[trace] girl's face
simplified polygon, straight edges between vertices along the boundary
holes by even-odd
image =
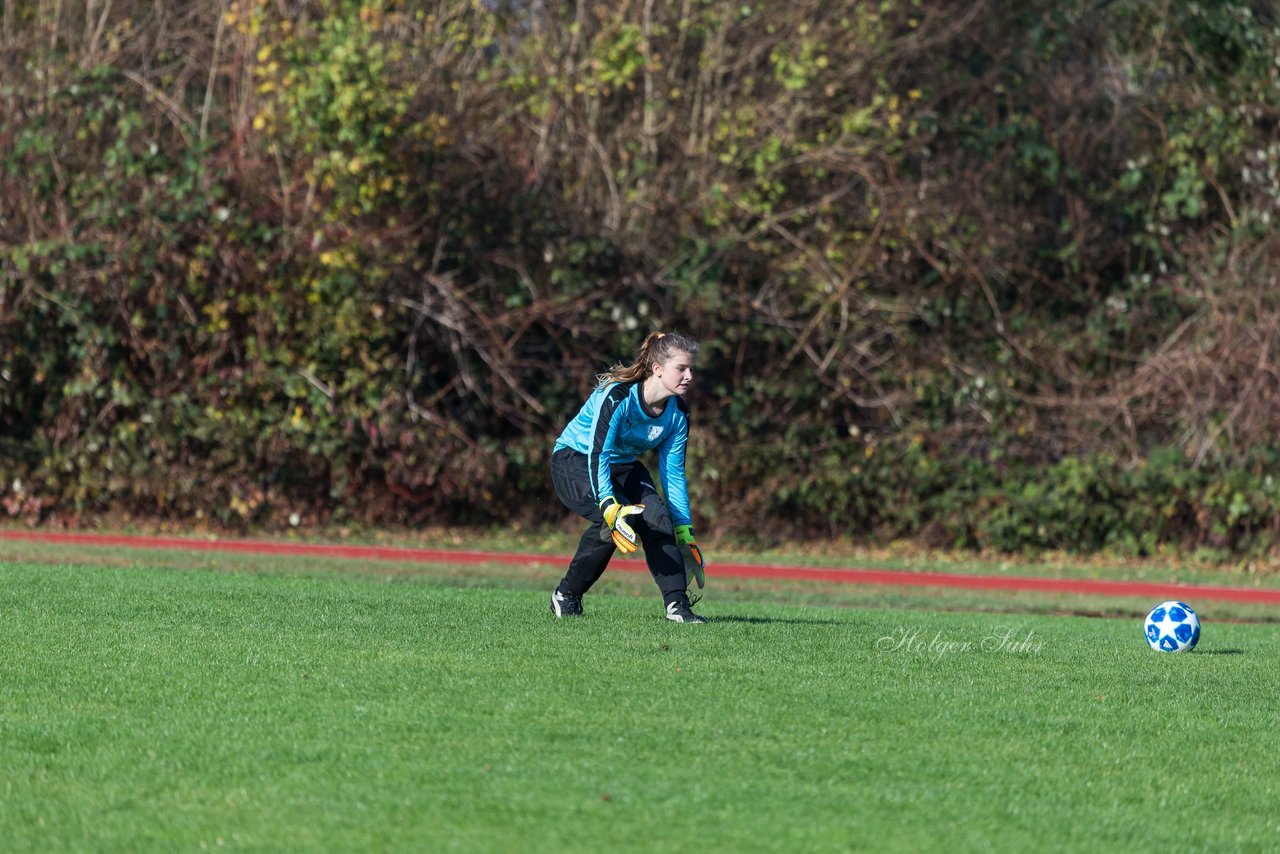
[[[672,356],[662,363],[655,362],[653,366],[653,376],[658,379],[665,390],[672,395],[684,395],[692,382],[693,376],[694,359],[689,353],[682,351],[675,351]]]

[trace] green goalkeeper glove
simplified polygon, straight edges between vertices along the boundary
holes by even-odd
[[[604,520],[609,530],[612,539],[618,550],[625,554],[634,554],[638,549],[638,539],[634,530],[626,520],[627,516],[643,513],[644,508],[643,504],[627,505],[620,505],[614,497],[608,497],[601,502]]]
[[[692,581],[696,580],[697,587],[701,589],[705,586],[704,561],[700,549],[695,541],[691,525],[684,525],[675,527],[675,536],[683,558],[686,580],[686,587]]]

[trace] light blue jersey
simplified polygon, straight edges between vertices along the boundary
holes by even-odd
[[[615,463],[633,462],[640,453],[656,448],[663,493],[675,527],[692,524],[685,471],[686,446],[688,435],[688,408],[679,396],[669,397],[661,414],[655,418],[646,412],[640,397],[642,383],[624,384],[613,382],[597,387],[557,439],[554,450],[569,448],[585,455],[597,503],[613,495],[610,466]]]

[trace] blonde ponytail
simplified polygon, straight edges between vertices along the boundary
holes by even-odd
[[[647,335],[636,354],[634,361],[630,365],[616,364],[609,370],[597,376],[597,385],[603,385],[611,382],[632,383],[642,380],[648,376],[654,363],[664,363],[677,352],[684,352],[696,357],[699,345],[694,340],[675,333],[666,333],[654,331]]]

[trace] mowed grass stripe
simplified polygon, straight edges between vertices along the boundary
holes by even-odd
[[[85,564],[115,567],[143,566],[185,571],[212,571],[345,577],[361,576],[380,581],[412,577],[418,583],[428,582],[458,587],[495,587],[549,592],[562,573],[562,568],[542,565],[478,564],[410,564],[382,561],[355,561],[326,558],[147,549],[85,547],[6,540],[2,563]],[[1095,596],[1036,591],[860,584],[837,584],[809,581],[728,578],[709,572],[707,599],[724,604],[766,601],[786,605],[1054,614],[1121,617],[1139,621],[1155,602],[1150,596]],[[1187,598],[1201,616],[1213,621],[1247,621],[1280,622],[1280,613],[1273,605]],[[609,570],[591,595],[605,593],[655,597],[657,592],[648,573]],[[996,575],[1012,571],[1005,564],[981,564],[969,569]],[[1069,577],[1082,577],[1088,567],[1078,566]],[[1169,588],[1161,588],[1160,600],[1174,598]],[[1183,579],[1206,584],[1214,579]],[[1170,582],[1180,577],[1170,570]]]
[[[557,623],[546,612],[545,591],[466,589],[421,579],[352,578],[11,564],[0,569],[0,764],[0,836],[17,849],[169,850],[207,846],[344,850],[663,848],[673,850],[1004,849],[1158,845],[1223,849],[1271,848],[1280,837],[1274,813],[1280,766],[1267,746],[1280,721],[1268,686],[1277,664],[1277,627],[1207,623],[1201,651],[1181,656],[1151,653],[1134,621],[706,602],[710,625],[680,626],[663,622],[656,598],[589,596],[586,619]]]

